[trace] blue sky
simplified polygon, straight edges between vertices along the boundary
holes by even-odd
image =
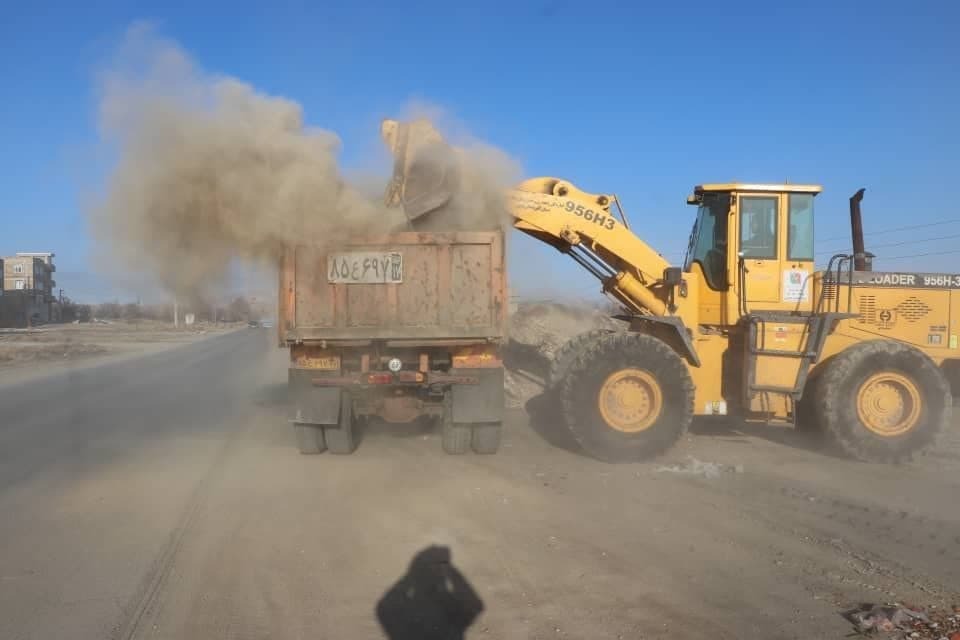
[[[162,35],[175,40],[206,70],[236,76],[261,90],[300,101],[310,124],[335,131],[343,138],[343,165],[364,170],[372,151],[378,151],[377,124],[416,99],[443,107],[474,135],[517,156],[527,175],[561,176],[590,191],[618,193],[640,236],[671,259],[680,260],[694,213],[683,201],[694,184],[727,180],[815,182],[826,188],[817,205],[818,249],[844,248],[848,235],[847,197],[865,186],[865,227],[868,232],[941,221],[941,225],[868,237],[868,243],[911,243],[876,250],[882,257],[959,250],[960,216],[952,199],[960,145],[960,45],[955,34],[960,4],[946,2],[716,3],[658,3],[645,6],[603,2],[419,3],[247,3],[211,2],[6,3],[0,25],[2,97],[0,252],[53,249],[58,255],[58,284],[78,298],[130,295],[90,273],[82,199],[97,188],[103,158],[97,147],[94,74],[135,20],[153,21]],[[570,261],[514,233],[511,272],[513,289],[524,295],[592,294],[598,287]],[[960,253],[877,262],[877,268],[959,271]]]

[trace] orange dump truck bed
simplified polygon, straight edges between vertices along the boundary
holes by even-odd
[[[358,426],[371,416],[390,422],[408,422],[427,415],[440,419],[443,447],[448,453],[463,453],[470,448],[480,453],[493,453],[499,446],[503,406],[503,371],[499,348],[506,334],[507,311],[503,230],[469,232],[404,232],[364,239],[331,248],[290,247],[281,260],[278,323],[279,343],[290,350],[289,381],[293,403],[291,415],[301,453],[317,453],[326,449],[336,453],[350,453],[356,447]]]
[[[435,233],[403,232],[357,242],[330,250],[299,246],[287,251],[282,262],[278,327],[281,344],[322,341],[477,339],[502,338],[506,321],[504,238],[503,232],[465,232]]]

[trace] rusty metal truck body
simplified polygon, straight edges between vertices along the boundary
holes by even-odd
[[[325,248],[302,246],[288,247],[281,260],[278,329],[280,345],[290,350],[289,381],[292,402],[291,415],[301,453],[351,453],[357,445],[357,428],[374,416],[390,423],[408,423],[427,416],[439,419],[444,450],[460,454],[471,448],[481,453],[492,453],[498,448],[503,409],[503,372],[500,350],[506,328],[504,231],[467,232],[400,232]]]

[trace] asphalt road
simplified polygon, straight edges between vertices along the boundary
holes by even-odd
[[[285,353],[275,348],[268,331],[247,330],[141,358],[0,388],[0,639],[98,638],[379,638],[384,623],[395,638],[422,637],[403,625],[417,618],[467,630],[469,638],[841,638],[851,630],[838,612],[847,604],[901,599],[924,606],[960,604],[960,449],[955,442],[920,462],[898,467],[859,464],[820,453],[812,442],[787,431],[704,423],[664,461],[608,466],[571,451],[541,406],[511,413],[503,449],[497,456],[445,456],[436,435],[419,428],[371,427],[355,456],[299,456],[284,417]],[[691,466],[689,456],[718,466]]]

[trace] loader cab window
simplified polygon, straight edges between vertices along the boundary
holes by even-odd
[[[787,240],[788,244],[788,260],[795,261],[814,261],[814,209],[813,202],[814,196],[810,194],[789,194],[789,223]]]
[[[760,259],[777,259],[777,212],[778,198],[762,196],[745,196],[740,198],[740,248],[745,258]]]
[[[728,286],[726,269],[727,261],[727,227],[730,198],[729,194],[717,193],[706,193],[698,209],[697,218],[691,236],[684,267],[688,273],[694,263],[699,263],[703,270],[707,285],[713,290],[726,290]]]

